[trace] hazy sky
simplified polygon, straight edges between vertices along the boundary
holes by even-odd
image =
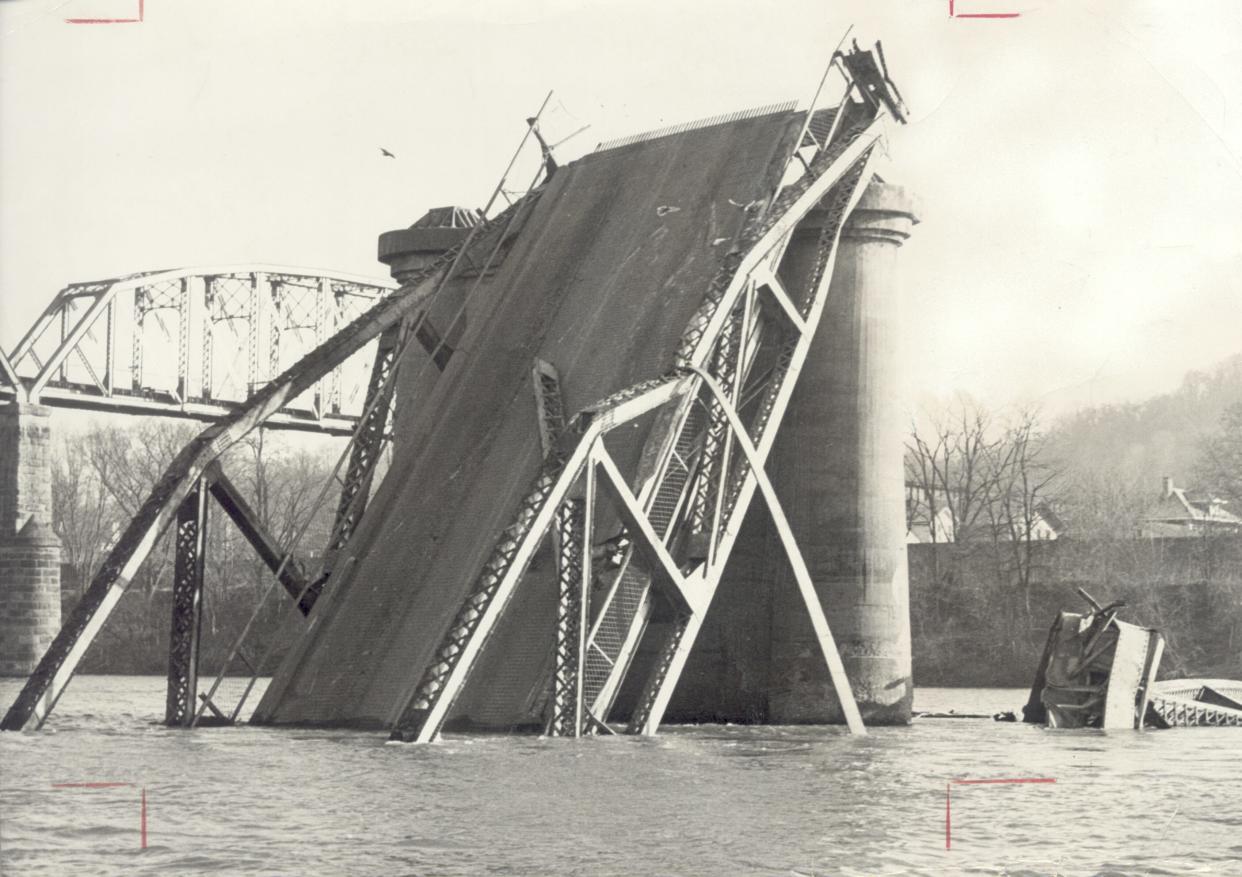
[[[547,89],[557,91],[546,126],[555,138],[592,125],[560,150],[570,158],[612,137],[772,102],[809,97],[833,47],[851,22],[861,43],[882,38],[890,68],[913,113],[891,142],[891,177],[920,193],[923,219],[903,252],[910,405],[962,389],[994,405],[1038,401],[1055,414],[1083,404],[1138,398],[1173,388],[1187,369],[1207,367],[1242,346],[1242,3],[957,0],[958,11],[1019,11],[1017,20],[949,19],[947,0],[852,2],[476,2],[383,0],[358,3],[275,0],[148,0],[141,25],[68,25],[65,16],[132,15],[138,0],[3,0],[0,4],[0,344],[9,349],[55,291],[66,283],[151,268],[261,261],[383,275],[374,253],[377,233],[409,224],[431,205],[482,204]]]

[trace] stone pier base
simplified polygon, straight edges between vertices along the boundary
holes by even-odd
[[[25,676],[32,671],[60,627],[60,543],[51,527],[52,513],[50,444],[50,409],[39,405],[12,403],[0,407],[0,676]]]
[[[25,676],[32,672],[56,635],[60,625],[60,542],[54,532],[35,517],[31,517],[19,534],[0,540],[0,676]]]

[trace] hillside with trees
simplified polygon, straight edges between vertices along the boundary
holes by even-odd
[[[1168,643],[1163,675],[1242,676],[1242,533],[1204,531],[1191,538],[1139,538],[1140,524],[1161,497],[1163,476],[1202,495],[1218,495],[1242,511],[1242,358],[1239,354],[1205,373],[1189,373],[1176,391],[1141,402],[1089,408],[1047,425],[1031,410],[999,416],[965,400],[911,430],[906,459],[908,505],[923,543],[909,546],[916,684],[1021,685],[1028,681],[1055,612],[1083,609],[1074,591],[1081,586],[1102,600],[1126,599],[1125,619],[1162,628]],[[1055,523],[1055,533],[1035,529],[1038,520]]]
[[[1242,426],[1242,353],[1227,359],[1209,371],[1188,373],[1177,390],[1136,403],[1095,406],[1061,419],[1048,429],[1049,453],[1064,474],[1057,495],[1057,511],[1075,538],[1129,537],[1135,524],[1158,494],[1163,476],[1171,476],[1176,484],[1226,494],[1232,490],[1239,501],[1236,482],[1230,487],[1228,447],[1220,443],[1231,428],[1235,435]]]

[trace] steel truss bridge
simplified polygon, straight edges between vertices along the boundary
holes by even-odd
[[[263,264],[143,272],[117,278],[71,284],[59,292],[9,354],[0,353],[0,400],[131,414],[164,415],[215,421],[238,409],[277,376],[397,287],[392,281]],[[337,435],[350,435],[362,410],[373,345],[366,345],[265,420],[264,427],[313,431]]]
[[[713,284],[682,340],[675,369],[662,378],[638,384],[568,417],[561,402],[555,367],[533,362],[532,382],[545,448],[544,467],[489,556],[428,666],[415,669],[391,734],[395,740],[433,741],[539,546],[551,539],[558,559],[555,668],[550,685],[545,731],[556,737],[610,731],[607,717],[659,592],[676,614],[627,730],[648,735],[657,731],[755,492],[760,493],[780,537],[851,731],[862,734],[863,724],[819,598],[764,467],[823,310],[843,225],[873,175],[888,118],[904,121],[899,97],[870,52],[835,53],[829,66],[844,77],[844,94],[827,130],[814,124],[822,81],[785,168],[793,172],[744,235],[744,245]],[[240,379],[244,397],[228,405],[217,401],[211,355],[195,370],[179,358],[175,382],[156,403],[171,411],[192,405],[219,405],[218,420],[182,449],[123,533],[0,725],[3,729],[41,728],[87,649],[162,532],[176,527],[176,559],[166,722],[173,725],[235,720],[243,703],[224,710],[212,700],[227,666],[207,693],[196,694],[206,509],[213,497],[239,525],[274,573],[269,593],[279,587],[305,615],[331,580],[332,554],[344,544],[363,513],[392,398],[396,366],[411,339],[418,338],[436,359],[424,322],[441,289],[466,261],[479,278],[486,276],[521,202],[490,215],[514,165],[512,161],[465,242],[431,263],[394,293],[380,283],[321,277],[300,284],[313,298],[318,346],[277,374],[279,338],[263,348],[259,314],[244,324],[252,344]],[[219,468],[219,456],[261,425],[321,422],[335,416],[334,377],[349,360],[377,341],[365,397],[336,479],[343,486],[327,559],[317,575],[293,567],[291,550],[276,545],[258,528]],[[51,402],[50,388],[76,386],[102,406],[133,404],[145,381],[141,339],[131,356],[129,392],[119,394],[111,327],[104,333],[108,367],[76,382],[66,363],[88,332],[122,289],[134,291],[137,322],[158,305],[178,313],[178,355],[190,349],[186,302],[196,282],[206,300],[215,288],[220,314],[267,305],[296,275],[248,270],[240,273],[161,272],[64,291],[4,365],[12,395]],[[796,227],[814,209],[825,210],[809,282],[787,290],[776,273]],[[655,414],[654,453],[641,473],[622,473],[604,442],[610,430]],[[591,519],[603,503],[624,523],[615,577],[602,601],[591,593],[602,562],[594,556]],[[36,340],[79,296],[87,305],[82,319],[64,318],[56,352],[37,359],[31,351]],[[343,294],[371,305],[341,326],[322,313]],[[472,240],[497,240],[482,268],[465,256]],[[259,674],[263,662],[244,652],[245,631],[231,654]],[[225,311],[220,284],[230,284],[234,310]],[[839,125],[848,102],[859,108],[848,125]],[[27,361],[38,367],[33,379],[16,377]],[[547,160],[525,191],[556,165]],[[538,138],[538,113],[526,133]]]

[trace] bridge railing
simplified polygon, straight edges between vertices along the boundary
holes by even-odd
[[[281,373],[397,287],[393,281],[308,269],[269,265],[242,265],[144,272],[117,278],[71,284],[58,293],[3,362],[0,372],[0,399],[129,413],[217,419],[236,409]],[[361,349],[288,404],[265,425],[349,435],[363,408],[374,344]]]

